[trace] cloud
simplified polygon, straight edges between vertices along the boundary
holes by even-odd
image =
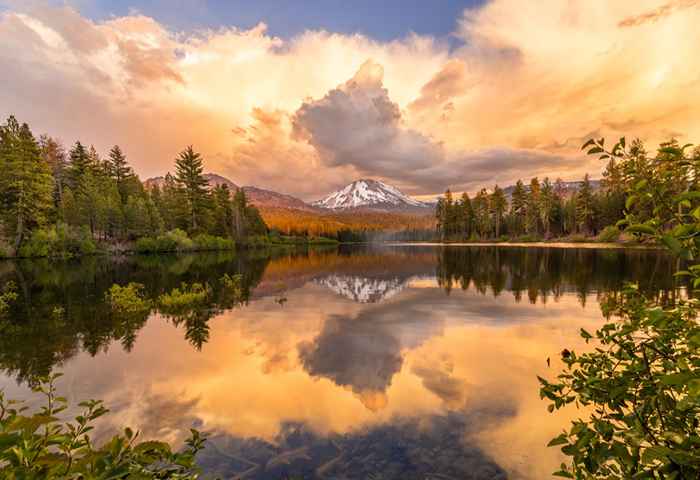
[[[304,369],[312,376],[329,378],[337,385],[350,387],[370,409],[383,406],[382,401],[394,375],[400,371],[403,362],[400,350],[401,346],[397,338],[383,328],[375,328],[371,323],[359,321],[359,325],[354,319],[334,316],[327,319],[319,336],[311,342],[304,342],[299,345],[299,358]]]
[[[402,125],[400,107],[389,98],[388,90],[383,86],[384,71],[381,65],[369,60],[364,63],[353,77],[342,85],[328,92],[322,99],[306,102],[298,109],[294,117],[294,127],[298,137],[307,139],[321,155],[326,164],[331,166],[350,165],[361,172],[393,178],[399,178],[403,172],[418,169],[425,169],[442,160],[444,154],[439,145],[420,132],[406,128]]]
[[[686,8],[697,7],[699,4],[698,0],[674,0],[650,11],[641,14],[628,17],[622,20],[617,24],[621,27],[625,27],[638,26],[644,24],[658,21],[672,14],[676,11]]]
[[[596,0],[585,2],[491,0],[455,19],[455,37],[463,43],[453,50],[430,36],[411,35],[391,42],[379,42],[365,36],[310,30],[286,41],[269,35],[263,23],[251,29],[230,28],[177,32],[138,12],[95,22],[69,6],[55,7],[43,2],[10,2],[0,13],[0,66],[4,74],[0,98],[0,116],[14,115],[31,124],[37,134],[47,132],[70,144],[79,139],[104,152],[118,142],[141,176],[159,175],[172,168],[173,159],[185,145],[194,144],[204,155],[207,170],[222,172],[239,184],[253,184],[313,200],[361,175],[384,179],[413,194],[435,194],[446,188],[473,190],[534,175],[576,179],[588,172],[596,176],[603,166],[581,156],[576,142],[593,132],[600,136],[637,136],[653,144],[673,134],[683,141],[697,142],[700,137],[700,63],[694,50],[700,41],[698,0],[615,2]]]

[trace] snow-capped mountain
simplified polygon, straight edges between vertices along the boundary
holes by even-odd
[[[411,209],[418,209],[429,208],[426,204],[407,196],[395,187],[376,180],[366,179],[360,179],[318,201],[312,203],[313,206],[335,210],[341,210],[359,208],[366,208],[384,210]]]

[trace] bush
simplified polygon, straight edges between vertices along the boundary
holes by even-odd
[[[3,258],[8,258],[12,257],[12,250],[9,244],[8,244],[2,239],[0,239],[0,259]]]
[[[16,287],[13,282],[7,282],[3,287],[0,293],[0,318],[6,313],[9,308],[11,303],[17,299]]]
[[[179,229],[175,229],[157,237],[143,237],[137,240],[133,249],[138,253],[152,253],[175,252],[202,251],[231,250],[235,248],[235,243],[230,239],[204,234],[197,235],[194,239],[190,239],[185,231]]]
[[[149,311],[151,306],[149,301],[145,297],[143,291],[145,287],[141,284],[132,282],[125,286],[114,284],[105,295],[105,299],[114,313],[139,313]]]
[[[46,405],[36,413],[28,414],[21,404],[6,399],[0,390],[0,478],[15,479],[45,479],[50,480],[67,479],[128,478],[151,479],[162,478],[194,480],[199,477],[194,458],[203,447],[205,440],[196,430],[191,430],[191,436],[186,442],[186,449],[175,453],[167,443],[155,441],[137,442],[139,433],[125,427],[123,434],[115,436],[100,447],[95,446],[89,434],[97,419],[109,412],[100,401],[89,401],[78,404],[84,410],[71,422],[61,422],[56,417],[68,407],[66,400],[56,395],[54,381],[61,375],[55,374],[33,390],[44,394],[47,400]]]
[[[207,284],[195,283],[189,285],[183,282],[179,288],[175,288],[168,293],[162,294],[158,299],[158,304],[161,311],[168,315],[180,315],[200,305],[205,304],[211,292],[210,288]]]
[[[584,243],[588,241],[588,240],[584,235],[580,234],[571,234],[567,239],[568,242],[575,243]]]
[[[65,224],[59,223],[58,225],[34,230],[28,240],[21,245],[18,256],[27,258],[40,257],[54,257],[69,258],[84,255],[91,255],[97,253],[97,247],[91,237],[89,231],[85,228],[77,228],[71,227]]]
[[[621,233],[618,227],[611,225],[604,228],[599,234],[597,238],[599,242],[609,243],[618,241]]]
[[[194,239],[195,249],[202,251],[233,250],[235,247],[233,240],[216,236],[205,234],[199,234]]]
[[[339,242],[335,239],[324,237],[312,237],[308,238],[308,243],[311,244],[319,244],[323,245],[338,244]]]
[[[266,235],[253,235],[248,237],[241,243],[249,248],[257,248],[269,246],[271,243],[271,239]]]
[[[535,235],[530,234],[526,234],[516,238],[515,240],[516,242],[527,243],[537,242],[541,240],[540,238]]]

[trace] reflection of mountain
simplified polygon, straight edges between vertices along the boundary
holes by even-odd
[[[331,275],[315,281],[316,283],[326,287],[338,294],[359,303],[376,303],[387,299],[395,295],[404,289],[406,285],[410,282],[411,278],[402,278],[396,277],[388,279],[346,275]]]
[[[396,250],[388,249],[354,248],[348,251],[341,246],[340,250],[314,251],[273,259],[267,266],[262,280],[253,293],[253,298],[279,294],[281,290],[291,290],[303,287],[306,283],[311,282],[328,288],[342,296],[361,303],[379,302],[401,291],[412,278],[434,275],[437,258],[435,250],[417,251],[409,248]]]

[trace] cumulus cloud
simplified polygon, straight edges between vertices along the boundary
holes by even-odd
[[[361,175],[384,179],[414,194],[434,194],[448,187],[471,190],[534,175],[574,179],[588,172],[596,176],[603,166],[581,156],[577,143],[587,135],[640,137],[653,144],[674,135],[690,143],[700,138],[700,95],[700,63],[694,50],[700,41],[698,0],[642,0],[631,2],[545,0],[526,4],[516,0],[492,0],[455,20],[455,34],[464,44],[453,51],[431,37],[412,35],[388,43],[361,36],[311,30],[288,40],[271,36],[263,23],[246,31],[233,27],[212,31],[174,32],[153,19],[136,13],[100,21],[90,20],[69,6],[54,7],[41,2],[14,2],[0,12],[0,65],[4,74],[0,98],[0,115],[14,114],[34,127],[37,133],[51,133],[69,144],[78,139],[103,151],[119,142],[141,176],[159,175],[172,168],[173,159],[184,146],[192,143],[204,154],[208,170],[221,172],[240,184],[252,184],[313,199]]]
[[[418,169],[425,169],[442,160],[444,154],[440,146],[420,132],[406,128],[402,125],[400,107],[389,98],[388,90],[383,86],[384,72],[382,66],[368,59],[353,77],[341,86],[328,92],[323,98],[304,103],[295,114],[294,123],[297,136],[308,140],[322,156],[327,166],[350,165],[362,172],[398,179],[403,172]]]

